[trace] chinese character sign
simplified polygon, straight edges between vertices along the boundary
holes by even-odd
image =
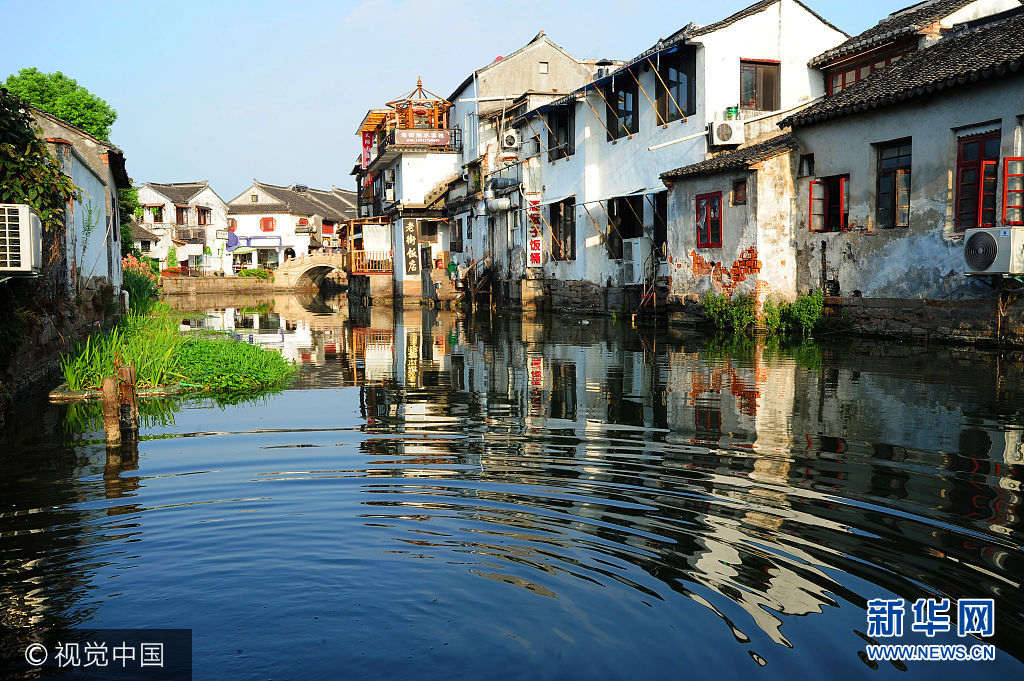
[[[373,145],[374,135],[372,131],[368,132],[364,131],[362,134],[362,145],[361,168],[366,169],[369,165],[371,149]]]
[[[540,212],[540,203],[539,199],[533,198],[527,198],[527,216],[528,220],[527,229],[527,263],[528,267],[540,267],[543,263],[543,235],[540,228],[541,217]]]
[[[445,146],[450,144],[451,138],[451,132],[447,130],[423,129],[398,129],[395,135],[395,143],[399,145],[428,145]]]
[[[904,633],[904,617],[907,611],[904,598],[890,599],[874,599],[866,601],[867,636],[881,638],[901,637]],[[920,598],[913,602],[910,608],[911,619],[910,632],[922,633],[930,639],[937,633],[946,633],[952,630],[950,599]],[[961,637],[973,634],[982,637],[991,637],[994,633],[994,599],[958,599],[956,610],[956,634]]]
[[[417,250],[417,225],[415,220],[405,219],[403,222],[403,248],[405,263],[406,275],[412,275],[419,274],[419,256]]]

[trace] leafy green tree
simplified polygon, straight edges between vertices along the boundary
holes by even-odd
[[[64,228],[65,208],[68,201],[75,196],[75,188],[70,179],[63,173],[60,165],[35,134],[33,120],[22,101],[4,89],[0,87],[0,203],[26,203],[38,213],[47,231],[54,233]]]
[[[116,111],[101,98],[93,94],[72,79],[59,72],[45,74],[34,68],[23,68],[16,74],[8,76],[4,86],[13,94],[37,108],[60,118],[78,127],[103,140],[109,140],[110,129],[117,117]]]
[[[130,253],[139,256],[134,247],[132,223],[139,207],[138,200],[138,191],[134,186],[118,189],[118,201],[121,230],[122,257]]]

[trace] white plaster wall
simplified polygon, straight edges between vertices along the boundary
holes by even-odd
[[[424,153],[404,152],[401,157],[400,165],[396,174],[396,198],[403,203],[420,204],[424,203],[426,194],[441,181],[459,171],[459,155],[452,153]]]
[[[963,7],[942,19],[940,23],[942,27],[948,28],[957,23],[969,21],[1019,7],[1020,3],[1016,0],[978,0]]]
[[[579,207],[577,214],[577,261],[544,265],[545,276],[566,279],[584,279],[601,284],[618,282],[619,264],[608,259],[606,249],[597,236],[608,227],[603,205],[607,199],[642,189],[653,192],[663,189],[660,173],[706,159],[706,138],[699,135],[716,113],[737,104],[739,96],[739,62],[743,58],[780,60],[781,64],[780,104],[784,110],[816,97],[824,91],[821,74],[807,67],[808,59],[842,42],[846,36],[826,25],[791,0],[783,0],[761,12],[700,38],[696,56],[695,115],[662,126],[643,93],[639,92],[639,130],[635,135],[608,142],[605,117],[605,101],[593,91],[575,107],[576,153],[571,157],[550,162],[542,150],[539,165],[544,202],[575,195],[577,204],[586,203],[591,215]],[[653,98],[656,77],[651,69],[637,73],[641,87]],[[644,223],[649,231],[653,221],[653,208],[645,201]],[[546,128],[541,134],[543,150],[548,147]],[[683,141],[676,141],[694,135],[699,136]]]
[[[954,232],[952,208],[958,129],[980,126],[979,131],[999,127],[1002,133],[1001,158],[1021,154],[1019,128],[1024,111],[1024,77],[962,90],[927,101],[926,107],[918,102],[796,129],[805,153],[814,153],[816,177],[850,173],[850,225],[870,230],[875,228],[876,148],[872,145],[911,136],[912,142],[911,214],[909,227],[868,232],[816,233],[808,231],[808,200],[809,178],[798,178],[795,228],[798,250],[798,286],[800,290],[820,286],[820,248],[824,241],[830,274],[834,273],[845,295],[857,289],[866,297],[964,298],[984,294],[988,289],[963,277],[962,237]],[[997,185],[1000,193],[997,219],[1002,220],[1001,199],[1003,167],[1000,162]]]
[[[69,264],[74,260],[80,282],[95,277],[105,279],[116,287],[121,286],[120,243],[114,240],[114,232],[118,227],[113,219],[108,225],[107,196],[107,185],[76,156],[71,156],[71,179],[80,192],[79,198],[74,201],[71,232],[67,241]],[[91,216],[87,213],[91,207]]]

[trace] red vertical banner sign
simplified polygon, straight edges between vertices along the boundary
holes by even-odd
[[[527,262],[528,267],[541,267],[543,263],[543,235],[540,228],[541,219],[539,193],[531,192],[527,194],[527,243],[528,247]]]
[[[364,131],[362,134],[362,145],[361,168],[365,169],[368,167],[370,159],[370,154],[373,144],[374,134],[372,131],[368,132]]]

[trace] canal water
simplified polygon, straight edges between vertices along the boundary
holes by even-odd
[[[282,296],[258,299],[171,299],[189,327],[220,329],[280,351],[300,365],[293,388],[236,404],[197,398],[148,404],[139,451],[108,455],[93,415],[79,408],[28,405],[18,427],[0,440],[0,632],[9,650],[44,627],[191,628],[195,679],[585,679],[1024,678],[1022,514],[1024,366],[1018,358],[977,351],[863,341],[789,348],[633,330],[624,319],[529,320],[508,316],[468,319],[449,312],[372,310],[349,314],[343,299]],[[993,662],[871,662],[865,654],[867,644],[890,643],[993,643]],[[910,603],[927,597],[952,599],[953,628],[930,638],[910,631]],[[884,640],[867,634],[867,600],[906,600],[905,636]],[[957,635],[956,600],[994,599],[994,636]]]

